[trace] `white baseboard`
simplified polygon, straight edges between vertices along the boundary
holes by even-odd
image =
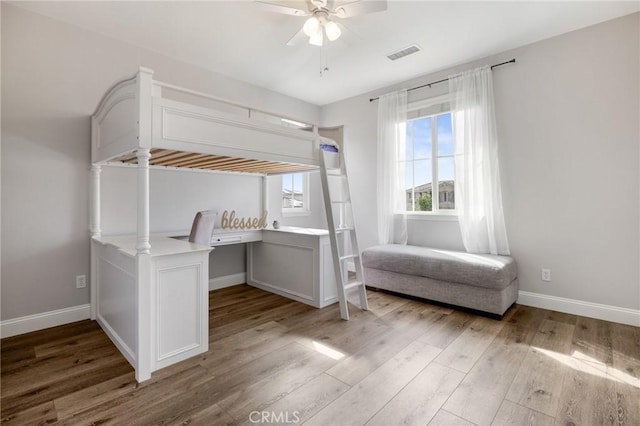
[[[0,322],[0,338],[4,338],[27,333],[74,322],[87,319],[90,319],[90,304],[86,304],[38,314],[31,315],[13,319],[6,320]],[[219,289],[239,284],[246,283],[246,273],[239,273],[226,276],[214,278],[209,280],[209,290]]]
[[[70,323],[90,318],[90,304],[86,304],[27,316],[7,320],[0,322],[0,338],[4,338],[40,330]]]
[[[232,286],[234,285],[246,283],[246,273],[242,272],[244,273],[240,273],[213,278],[209,279],[209,291],[214,290]]]
[[[577,315],[609,321],[636,326],[640,326],[640,310],[636,310],[570,299],[542,294],[520,291],[517,303],[524,305]]]

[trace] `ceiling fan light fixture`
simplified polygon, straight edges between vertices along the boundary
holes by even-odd
[[[318,29],[315,33],[310,36],[309,40],[309,44],[317,46],[322,46],[324,37],[323,36],[323,31],[322,27],[318,27]]]
[[[339,27],[335,22],[331,21],[327,21],[325,25],[324,26],[327,37],[330,41],[334,41],[338,39],[341,35],[341,31]]]
[[[318,30],[320,27],[320,22],[318,18],[314,16],[313,16],[306,20],[306,21],[303,27],[303,31],[307,36],[311,37],[318,32]]]

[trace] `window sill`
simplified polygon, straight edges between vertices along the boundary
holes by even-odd
[[[302,210],[300,211],[282,211],[282,216],[285,217],[293,217],[306,216],[310,216],[311,214],[310,210]]]
[[[407,220],[429,221],[452,222],[458,222],[458,216],[454,213],[447,214],[437,213],[418,213],[412,212],[407,214],[406,212]]]

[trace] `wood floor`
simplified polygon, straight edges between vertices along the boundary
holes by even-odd
[[[154,373],[151,380],[137,386],[133,371],[95,322],[86,321],[1,340],[1,423],[31,425],[52,423],[73,425],[238,424],[372,425],[640,425],[640,328],[516,305],[500,321],[382,293],[369,291],[370,311],[353,310],[350,322],[340,320],[336,305],[320,310],[243,285],[210,292],[210,350],[206,354]]]

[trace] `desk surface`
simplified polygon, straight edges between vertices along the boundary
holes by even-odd
[[[210,250],[214,247],[218,246],[260,241],[262,240],[262,232],[270,232],[296,234],[300,235],[321,236],[328,235],[328,230],[321,229],[281,226],[279,229],[267,228],[263,230],[250,230],[226,232],[214,232],[212,236],[211,247],[204,246],[188,242],[188,237],[182,231],[153,234],[150,236],[151,256],[162,256],[192,252]],[[106,245],[111,245],[117,248],[126,255],[134,258],[136,254],[136,235],[121,235],[119,236],[109,236],[93,237],[93,240]]]
[[[150,236],[150,242],[151,248],[150,252],[151,256],[164,256],[203,251],[212,251],[211,247],[199,245],[169,237],[161,236]],[[93,237],[93,240],[104,245],[110,245],[116,248],[124,254],[131,257],[135,257],[137,253],[136,247],[137,239],[136,235],[126,235],[122,236],[109,236]]]
[[[262,239],[262,232],[272,232],[287,233],[303,235],[308,235],[323,236],[328,235],[328,230],[324,229],[309,228],[286,226],[282,226],[277,229],[270,227],[260,230],[233,230],[229,231],[215,230],[212,235],[211,246],[216,246],[261,241]],[[166,236],[181,239],[188,240],[188,232],[184,231],[177,231],[158,234],[152,234],[155,236]]]
[[[304,228],[298,227],[282,226],[278,229],[268,228],[264,229],[264,231],[289,233],[307,235],[312,235],[323,236],[329,234],[328,230],[324,229]]]

